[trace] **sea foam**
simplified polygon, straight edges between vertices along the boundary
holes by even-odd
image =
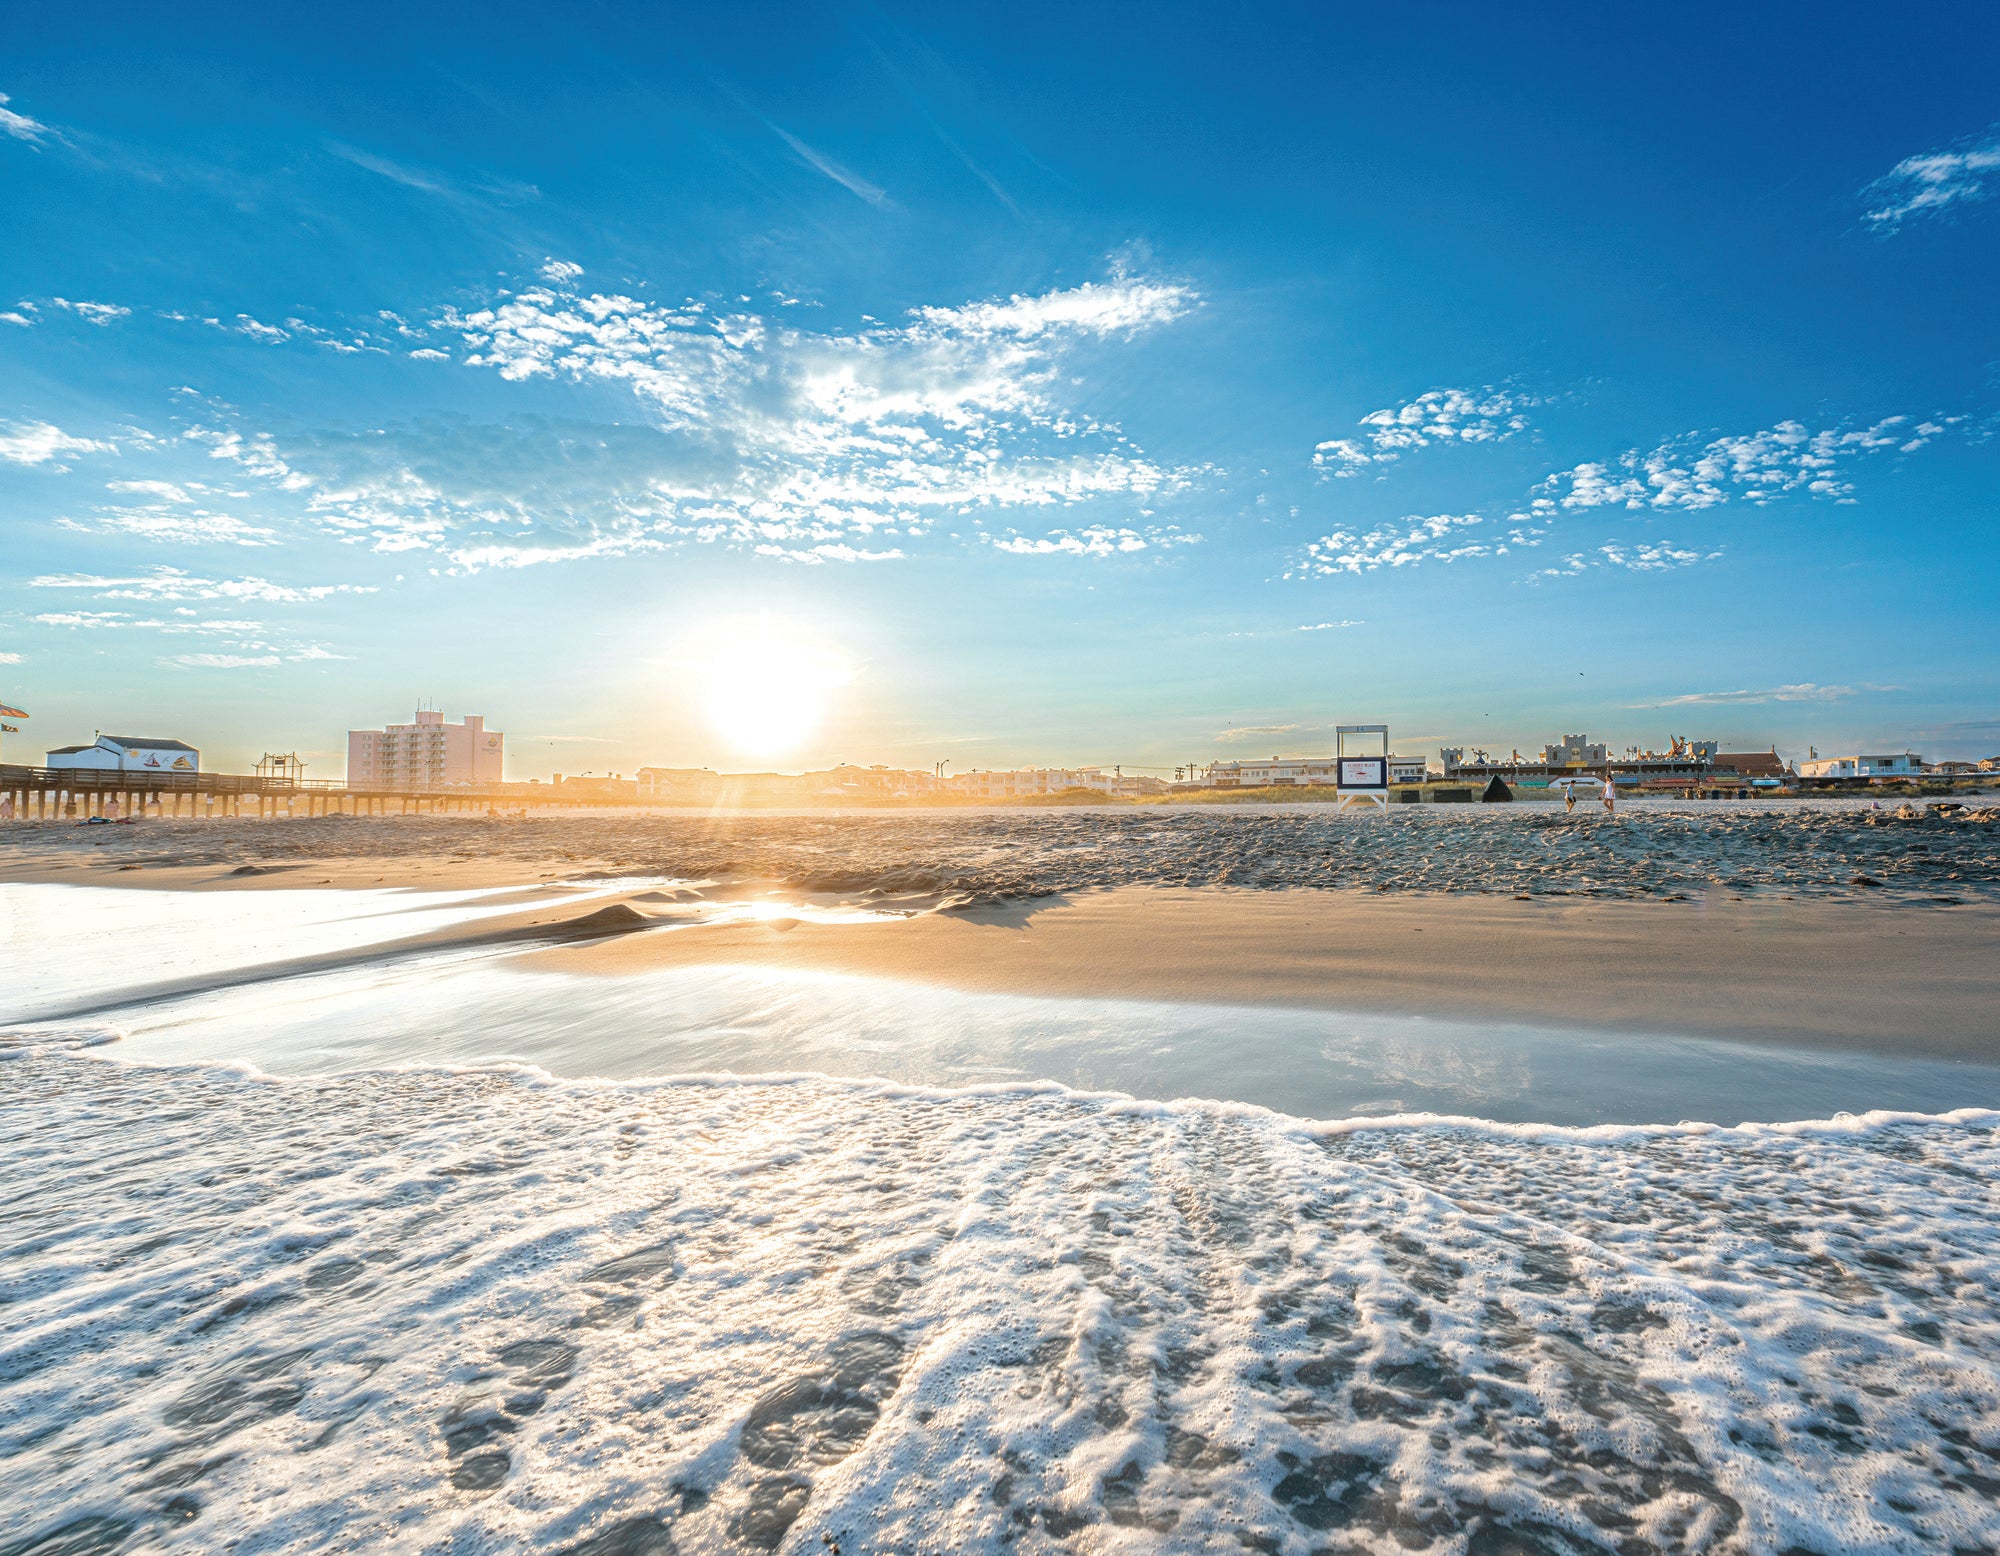
[[[394,1070],[281,1080],[211,1066],[145,1067],[46,1046],[7,1066],[0,1098],[7,1330],[0,1347],[0,1512],[18,1550],[111,1548],[631,1552],[1005,1549],[1524,1552],[1978,1550],[2000,1540],[2000,1227],[1992,1213],[2000,1114],[1861,1117],[1777,1128],[1521,1129],[1416,1119],[1311,1126],[1248,1107],[1087,1096],[1045,1084],[951,1089],[823,1079],[564,1082],[527,1070]]]

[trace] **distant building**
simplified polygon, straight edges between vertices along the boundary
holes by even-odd
[[[1583,767],[1601,767],[1608,761],[1607,747],[1600,743],[1590,743],[1584,734],[1564,734],[1560,744],[1544,746],[1541,756],[1543,764],[1552,768]]]
[[[903,798],[933,793],[939,788],[939,777],[932,771],[894,769],[878,764],[863,768],[844,763],[830,769],[800,774],[800,785],[820,798]]]
[[[1785,763],[1774,751],[1736,753],[1718,752],[1713,759],[1713,769],[1718,772],[1733,772],[1744,778],[1784,778],[1787,774]]]
[[[355,730],[348,733],[347,783],[349,787],[417,791],[499,783],[503,778],[504,734],[484,728],[482,716],[467,716],[461,724],[447,724],[438,710],[418,710],[411,724],[388,726],[381,730]]]
[[[1332,787],[1336,781],[1336,761],[1332,756],[1210,762],[1205,775],[1209,786],[1228,788],[1251,788],[1311,785]]]
[[[1799,764],[1798,771],[1801,778],[1855,778],[1919,776],[1927,770],[1921,757],[1911,751],[1897,754],[1868,755],[1864,754],[1843,757],[1809,758]]]
[[[720,776],[708,768],[694,769],[643,767],[637,772],[637,797],[644,802],[703,803],[717,799],[723,781]]]
[[[1166,792],[1168,785],[1162,780],[1144,776],[1109,773],[1098,767],[1075,769],[1021,769],[998,771],[975,771],[954,775],[945,784],[950,792],[981,799],[1004,800],[1062,793],[1067,790],[1086,789],[1114,797],[1129,797]]]
[[[197,749],[179,740],[102,735],[93,744],[57,748],[46,753],[46,767],[62,770],[88,770],[169,775],[192,775],[199,772],[200,754]]]
[[[1667,751],[1629,749],[1621,756],[1613,758],[1604,744],[1589,741],[1586,735],[1568,734],[1558,743],[1545,746],[1538,758],[1523,757],[1517,749],[1504,757],[1460,747],[1441,748],[1445,778],[1487,780],[1497,775],[1510,783],[1573,776],[1588,772],[1609,773],[1625,781],[1643,781],[1670,777],[1693,778],[1708,774],[1717,762],[1718,742],[1674,737]]]
[[[1302,786],[1337,787],[1337,759],[1333,756],[1211,762],[1206,770],[1206,783],[1212,787],[1247,788]],[[1422,758],[1402,758],[1391,754],[1388,758],[1390,780],[1394,783],[1421,783],[1429,778],[1428,762]]]
[[[589,800],[633,802],[640,798],[637,780],[624,778],[616,773],[606,776],[584,775],[566,775],[555,773],[552,780],[553,787],[563,796]]]

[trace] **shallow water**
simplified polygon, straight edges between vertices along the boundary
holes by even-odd
[[[1578,1553],[1982,1550],[2000,1542],[2000,1113],[1995,1071],[1690,1041],[1299,1012],[953,994],[874,980],[713,967],[598,979],[528,969],[493,949],[443,952],[158,1001],[0,1035],[0,1554],[133,1551],[726,1552],[1168,1551]],[[15,1015],[85,977],[132,990],[157,977],[159,894],[105,891],[65,897],[61,923],[33,911],[49,888],[12,888],[12,942],[38,961]],[[476,915],[499,898],[257,893],[206,899],[207,973],[306,945],[350,950],[424,915]],[[1844,1108],[1863,1117],[1734,1128],[1671,1121],[1826,1117]]]

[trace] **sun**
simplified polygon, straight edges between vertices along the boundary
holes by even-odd
[[[770,758],[796,750],[815,734],[830,711],[836,690],[852,679],[853,672],[842,659],[825,648],[773,631],[761,622],[749,630],[720,634],[725,645],[715,650],[702,666],[702,703],[710,725],[730,746],[747,755]]]

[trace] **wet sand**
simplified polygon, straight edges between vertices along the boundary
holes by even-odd
[[[488,946],[519,936],[525,961],[599,974],[700,963],[830,971],[977,991],[1369,1011],[1760,1041],[2000,1063],[2000,830],[1938,822],[1889,828],[1858,812],[1748,807],[1656,815],[1587,832],[1535,816],[1409,817],[1329,828],[1322,817],[1161,816],[1140,835],[1090,816],[976,816],[883,823],[879,818],[748,818],[691,830],[677,823],[557,824],[532,832],[461,822],[202,824],[8,832],[0,838],[0,879],[165,890],[522,889],[519,914],[488,918],[475,933]],[[914,916],[867,924],[686,922],[708,904],[765,896]],[[467,929],[263,969],[268,977],[476,940]],[[647,874],[706,880],[694,901],[671,907],[642,887],[603,893],[605,878]],[[1217,857],[1267,859],[1249,880],[1218,878]],[[1310,885],[1310,847],[1342,878],[1333,890]],[[641,918],[571,925],[629,898]],[[563,901],[562,883],[597,882],[590,903]],[[1008,897],[1043,881],[1057,890]],[[1463,875],[1481,889],[1445,889]]]
[[[1788,1043],[1898,1055],[2000,1061],[2000,911],[1977,905],[1942,911],[1817,902],[1549,903],[1330,892],[1166,891],[1132,888],[1007,909],[926,916],[878,925],[725,925],[562,946],[528,953],[534,964],[611,975],[660,966],[718,963],[889,977],[980,991],[1375,1011]]]

